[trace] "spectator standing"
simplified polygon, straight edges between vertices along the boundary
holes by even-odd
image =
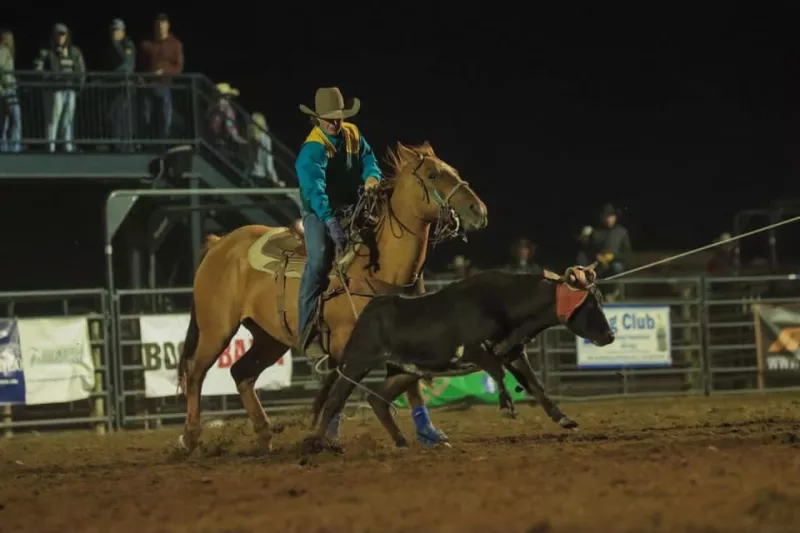
[[[17,153],[21,151],[21,111],[17,91],[17,83],[15,75],[15,49],[13,33],[4,29],[0,34],[0,127],[2,127],[2,133],[0,145],[0,152],[10,152]]]
[[[154,36],[152,40],[146,40],[142,42],[141,46],[146,62],[146,70],[157,77],[152,83],[153,87],[151,94],[144,99],[144,113],[145,123],[151,134],[157,135],[163,139],[169,139],[172,125],[173,113],[173,107],[171,85],[172,76],[182,74],[184,66],[183,44],[170,31],[170,21],[166,14],[161,13],[157,16],[154,22]],[[152,125],[153,114],[155,106],[160,109],[160,132]]]
[[[55,153],[57,134],[60,134],[65,143],[65,151],[74,152],[73,133],[73,125],[76,106],[77,91],[84,86],[86,74],[85,63],[81,50],[72,44],[72,36],[67,26],[58,22],[54,27],[51,41],[48,46],[41,49],[34,65],[36,71],[47,73],[46,78],[48,86],[45,90],[45,110],[47,122],[47,135],[50,153]]]
[[[285,187],[286,183],[279,179],[275,168],[272,147],[272,140],[268,133],[268,128],[264,115],[259,112],[252,113],[252,121],[248,132],[253,164],[251,169],[250,176],[255,185],[269,184],[279,187]]]
[[[240,134],[239,130],[236,110],[231,103],[231,99],[239,95],[239,90],[232,87],[229,83],[223,82],[216,85],[217,96],[216,101],[209,109],[209,127],[213,137],[213,141],[218,150],[226,155],[234,161],[241,161],[235,157],[241,148],[247,145],[248,141]],[[242,171],[247,170],[242,167]]]
[[[535,243],[526,238],[520,238],[513,242],[511,249],[511,254],[513,259],[511,263],[507,265],[507,269],[514,272],[523,273],[534,273],[541,274],[543,271],[541,267],[533,261],[537,248]]]
[[[131,150],[132,124],[132,97],[133,83],[131,77],[135,73],[136,59],[136,51],[134,43],[126,34],[126,27],[123,20],[116,18],[111,23],[110,29],[111,39],[107,48],[105,69],[121,76],[114,78],[113,82],[116,87],[111,93],[111,100],[107,118],[112,138],[121,150],[127,152]]]

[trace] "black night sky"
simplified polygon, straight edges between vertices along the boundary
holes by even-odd
[[[68,23],[91,68],[97,63],[112,17],[122,17],[137,44],[150,30],[152,17],[161,10],[171,15],[173,32],[184,44],[187,72],[199,72],[241,88],[240,102],[248,109],[264,111],[273,134],[296,150],[309,127],[296,105],[312,101],[316,87],[338,85],[346,95],[362,98],[362,109],[355,121],[381,156],[389,143],[430,141],[440,157],[457,167],[489,206],[490,226],[464,243],[442,245],[432,256],[434,269],[456,253],[467,253],[481,266],[506,262],[510,239],[525,235],[539,242],[539,260],[555,266],[574,259],[574,235],[583,224],[595,224],[598,207],[609,200],[626,210],[621,222],[630,228],[634,249],[682,249],[705,244],[729,227],[737,209],[762,206],[791,194],[797,162],[800,47],[796,28],[800,6],[793,3],[675,3],[585,7],[591,3],[570,3],[558,11],[534,3],[478,4],[368,3],[363,11],[337,2],[320,7],[307,3],[174,4],[138,2],[112,9],[82,4],[69,8],[2,7],[0,23],[16,32],[18,51],[17,68],[26,70],[56,21]],[[44,282],[7,283],[28,271],[24,258],[37,257],[55,270],[81,270],[89,283],[102,283],[102,199],[107,189],[96,185],[62,184],[55,195],[42,189],[52,184],[9,182],[0,185],[0,225],[4,234],[3,256],[18,258],[3,262],[2,285],[42,286]],[[48,256],[23,250],[47,231],[54,242]],[[56,205],[35,206],[34,191],[60,199]]]

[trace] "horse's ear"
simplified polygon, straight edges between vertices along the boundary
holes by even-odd
[[[397,144],[397,153],[401,160],[408,162],[414,160],[419,159],[419,156],[410,148],[399,142]]]
[[[422,148],[428,155],[432,157],[436,157],[436,156],[431,144],[430,145],[429,141],[425,140],[422,145]]]
[[[595,261],[585,268],[588,270],[593,271],[594,271],[598,265],[598,261]]]

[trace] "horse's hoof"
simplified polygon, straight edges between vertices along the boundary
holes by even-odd
[[[301,448],[303,453],[308,454],[318,454],[322,452],[324,448],[323,441],[319,437],[315,436],[310,436],[305,438],[302,442]]]
[[[343,454],[344,450],[343,446],[337,441],[327,440],[325,447],[327,450],[336,454]]]
[[[558,423],[562,428],[567,429],[576,429],[578,428],[578,424],[567,416],[563,416],[558,422]]]
[[[270,453],[273,449],[272,443],[273,433],[268,429],[261,431],[257,433],[257,440],[259,448],[266,453]]]
[[[401,448],[405,448],[409,447],[409,443],[408,441],[405,437],[401,437],[395,441],[396,447]]]
[[[512,409],[506,408],[504,408],[500,410],[501,414],[502,417],[512,419],[516,419],[518,415],[516,411]]]
[[[271,431],[275,434],[278,434],[282,433],[285,429],[285,425],[281,423],[277,423],[270,427]]]
[[[426,448],[433,448],[439,446],[450,447],[449,440],[447,436],[441,431],[431,426],[417,432],[417,436],[419,443]]]

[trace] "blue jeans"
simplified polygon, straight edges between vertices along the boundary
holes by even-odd
[[[298,305],[299,321],[298,335],[302,336],[316,308],[317,299],[327,286],[328,282],[328,275],[332,266],[334,246],[328,234],[326,225],[313,213],[303,214],[304,238],[307,255],[303,274],[300,285]]]
[[[76,92],[73,90],[59,90],[47,93],[45,103],[47,111],[48,120],[47,127],[47,137],[49,142],[49,150],[51,153],[56,151],[56,140],[59,133],[65,142],[65,150],[68,152],[74,152],[73,135],[73,125],[76,103]]]
[[[151,135],[158,139],[169,139],[173,114],[172,95],[171,88],[167,87],[157,87],[152,90],[152,95],[148,95],[144,101],[144,113],[145,123]],[[157,104],[160,108],[160,122],[161,127],[160,131],[156,131],[152,123],[154,107]]]
[[[21,122],[21,109],[15,94],[5,96],[2,106],[2,123],[0,126],[2,129],[2,142],[0,142],[0,152],[8,152],[17,153],[21,151],[21,135],[22,131]]]

